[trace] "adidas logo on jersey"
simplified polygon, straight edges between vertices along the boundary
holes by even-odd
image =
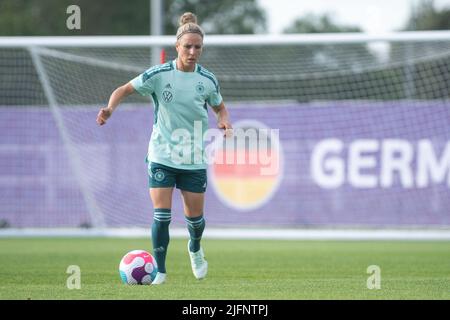
[[[171,85],[169,84],[168,84],[163,88],[168,89],[172,89]]]

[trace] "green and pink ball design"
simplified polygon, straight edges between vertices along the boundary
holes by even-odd
[[[151,254],[144,250],[134,250],[127,253],[122,259],[119,266],[119,272],[123,283],[131,285],[146,285],[150,284],[156,276],[157,272],[157,264],[155,259]]]

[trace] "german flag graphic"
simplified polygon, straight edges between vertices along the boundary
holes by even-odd
[[[225,143],[219,148],[215,150],[214,160],[210,168],[210,173],[215,191],[221,200],[226,204],[236,209],[245,210],[256,209],[268,201],[277,190],[281,176],[281,171],[280,150],[278,141],[271,141],[270,135],[258,133],[259,134],[253,135],[257,137],[257,143],[238,143],[239,137],[235,137],[235,143],[230,147]],[[249,128],[257,131],[260,128]],[[261,143],[262,139],[266,139],[265,143]],[[249,129],[248,125],[245,130]]]

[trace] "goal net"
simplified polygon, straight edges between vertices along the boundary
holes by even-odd
[[[209,226],[260,226],[446,227],[450,225],[450,32],[410,32],[374,36],[359,34],[261,36],[207,36],[200,64],[216,75],[234,127],[241,130],[231,151],[236,157],[243,155],[242,163],[213,161],[209,166],[205,210]],[[95,37],[7,38],[0,38],[0,223],[5,227],[110,227],[149,226],[152,220],[152,207],[148,193],[148,180],[145,159],[154,117],[151,100],[136,94],[128,97],[105,126],[99,127],[95,121],[99,108],[106,105],[112,91],[144,71],[157,61],[162,49],[168,62],[176,57],[173,37]],[[179,194],[174,192],[172,224],[184,224],[183,209]],[[216,159],[230,151],[223,141],[216,144]],[[215,127],[215,115],[209,110],[210,127]],[[253,133],[258,143],[250,143]]]

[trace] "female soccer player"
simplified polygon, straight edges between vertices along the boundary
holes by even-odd
[[[208,126],[207,103],[211,106],[217,116],[218,128],[224,129],[227,136],[232,128],[227,111],[220,93],[218,81],[214,75],[197,63],[202,52],[204,33],[194,14],[187,12],[181,16],[175,44],[178,55],[176,59],[167,63],[152,67],[126,84],[117,88],[111,95],[107,107],[101,108],[97,116],[97,123],[103,126],[125,96],[126,97],[136,91],[142,95],[151,95],[154,103],[154,123],[147,156],[149,180],[149,191],[154,209],[154,217],[152,227],[152,236],[153,250],[158,266],[158,272],[152,284],[163,284],[166,279],[166,269],[165,262],[169,241],[169,226],[171,219],[172,195],[174,186],[181,190],[185,217],[190,236],[188,250],[194,275],[198,280],[206,277],[208,264],[204,257],[204,253],[200,243],[205,226],[205,221],[203,215],[204,199],[207,183],[203,136]],[[194,129],[202,128],[202,137],[194,134]]]

